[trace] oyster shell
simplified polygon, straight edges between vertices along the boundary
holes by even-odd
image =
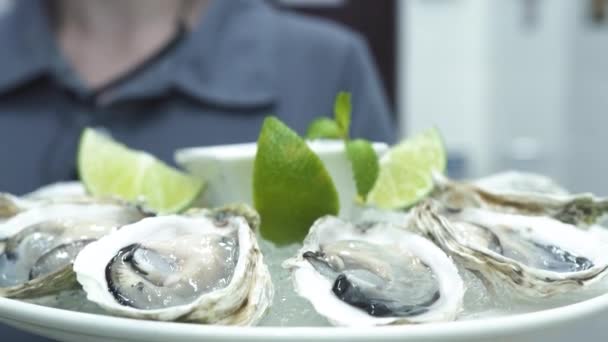
[[[87,197],[87,193],[83,183],[76,181],[71,181],[69,182],[60,182],[47,185],[25,195],[23,197],[29,200],[69,200]]]
[[[414,209],[414,220],[417,227],[448,253],[467,268],[482,275],[484,279],[495,285],[505,283],[524,296],[544,297],[580,288],[605,277],[608,266],[608,245],[595,238],[587,231],[578,229],[574,226],[548,217],[532,216],[495,212],[478,208],[455,209],[433,200],[428,200]]]
[[[367,326],[453,320],[461,309],[464,292],[464,286],[456,267],[443,251],[424,238],[387,223],[371,223],[354,225],[331,216],[326,216],[316,221],[305,240],[302,248],[296,256],[284,262],[284,266],[292,271],[293,284],[297,293],[311,302],[318,313],[324,316],[334,325],[349,326]]]
[[[539,174],[528,172],[524,172],[511,170],[494,174],[478,179],[473,182],[476,186],[488,191],[498,193],[532,193],[550,195],[568,195],[569,193],[566,189],[549,177]]]
[[[562,195],[512,191],[502,193],[486,190],[471,183],[458,182],[452,181],[440,174],[435,174],[434,178],[437,186],[433,196],[447,206],[454,209],[473,208],[484,208],[499,212],[536,216],[549,216],[562,222],[575,225],[580,228],[586,228],[595,223],[608,212],[608,199],[598,198],[591,194]]]
[[[27,207],[27,202],[22,201],[18,198],[10,194],[6,193],[0,193],[0,223],[1,223],[14,216]]]
[[[128,317],[169,321],[174,320],[222,324],[247,325],[254,324],[261,319],[272,300],[273,290],[269,272],[264,262],[254,232],[243,213],[252,222],[259,222],[259,218],[251,208],[232,206],[224,209],[208,210],[192,210],[184,215],[173,215],[148,218],[128,226],[85,247],[75,260],[74,267],[78,280],[87,294],[87,298],[112,313]]]
[[[83,202],[94,203],[100,201],[87,195],[84,186],[79,182],[61,182],[44,186],[36,190],[21,197],[18,197],[8,193],[0,193],[0,223],[20,212],[45,204],[66,202],[65,203]]]
[[[125,224],[134,222],[142,218],[143,214],[138,210],[116,202],[95,203],[91,200],[86,202],[46,203],[22,209],[0,224],[0,296],[16,298],[27,298],[48,295],[77,285],[71,265],[78,252],[87,244]]]

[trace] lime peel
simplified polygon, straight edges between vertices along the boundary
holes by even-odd
[[[278,244],[285,244],[302,241],[314,221],[323,215],[337,215],[339,211],[339,199],[334,183],[325,167],[320,159],[296,133],[275,117],[267,117],[264,122],[258,141],[257,151],[254,163],[253,188],[253,195],[254,205],[262,218],[261,231],[263,237]]]

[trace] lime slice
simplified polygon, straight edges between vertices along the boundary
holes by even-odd
[[[254,164],[253,187],[253,196],[255,208],[261,215],[261,232],[263,237],[276,243],[283,244],[302,241],[314,221],[319,217],[330,214],[336,215],[339,210],[339,199],[334,183],[320,159],[297,134],[276,118],[270,116],[264,122],[258,141],[256,158]]]
[[[78,167],[80,178],[86,188],[92,195],[101,197],[114,196],[130,201],[142,202],[148,208],[162,214],[179,212],[187,208],[199,195],[203,188],[203,182],[198,179],[189,176],[161,162],[151,155],[144,152],[133,150],[92,129],[86,128],[81,136],[78,154]]]
[[[380,170],[377,181],[368,195],[368,203],[385,209],[394,209],[410,207],[415,204],[430,193],[434,186],[432,175],[433,171],[444,172],[446,167],[446,153],[441,135],[437,129],[433,128],[404,141],[390,149],[382,158],[380,162]]]

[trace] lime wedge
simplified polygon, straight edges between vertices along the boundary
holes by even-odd
[[[276,118],[270,117],[265,119],[258,141],[256,158],[254,164],[253,187],[253,196],[255,208],[261,214],[261,232],[263,237],[276,243],[283,244],[302,241],[314,221],[319,217],[330,214],[336,215],[339,210],[339,199],[334,183],[320,159],[296,133]]]
[[[130,201],[144,202],[145,207],[162,214],[179,212],[187,208],[200,194],[203,188],[203,182],[165,164],[148,153],[133,150],[92,129],[86,128],[81,136],[78,154],[78,169],[81,180],[86,188],[92,195],[101,197],[114,196]]]
[[[382,158],[380,162],[380,170],[378,178],[367,199],[368,203],[384,209],[391,209],[406,208],[415,204],[430,193],[434,186],[432,172],[444,172],[447,164],[446,153],[441,135],[437,129],[433,128],[401,142],[389,150]]]

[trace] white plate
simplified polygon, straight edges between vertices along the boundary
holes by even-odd
[[[63,341],[164,341],[178,342],[187,341],[324,341],[425,341],[461,342],[490,341],[494,342],[513,341],[534,341],[571,342],[581,338],[585,341],[605,341],[608,334],[608,294],[582,302],[558,308],[530,313],[465,321],[419,325],[369,328],[326,328],[230,327],[148,321],[82,313],[40,306],[0,297],[0,322],[7,324],[32,333]],[[255,148],[253,144],[188,149],[179,151],[176,156],[177,161],[191,171],[201,176],[214,168],[216,173],[210,184],[235,198],[215,198],[211,202],[219,203],[237,200],[251,201],[251,173]],[[348,161],[345,156],[342,142],[311,144],[311,148],[317,152],[326,165],[336,184],[344,210],[354,196],[354,186]],[[386,144],[376,144],[375,148],[380,154],[386,150]]]
[[[579,303],[549,310],[503,317],[444,323],[434,323],[422,325],[379,327],[373,328],[318,328],[240,327],[211,326],[192,324],[145,321],[82,313],[45,307],[0,297],[0,321],[26,331],[62,341],[140,341],[144,342],[223,341],[372,341],[383,340],[387,341],[462,342],[488,341],[497,342],[515,341],[524,342],[532,341],[571,342],[583,338],[585,342],[605,341],[608,334],[608,294]]]

